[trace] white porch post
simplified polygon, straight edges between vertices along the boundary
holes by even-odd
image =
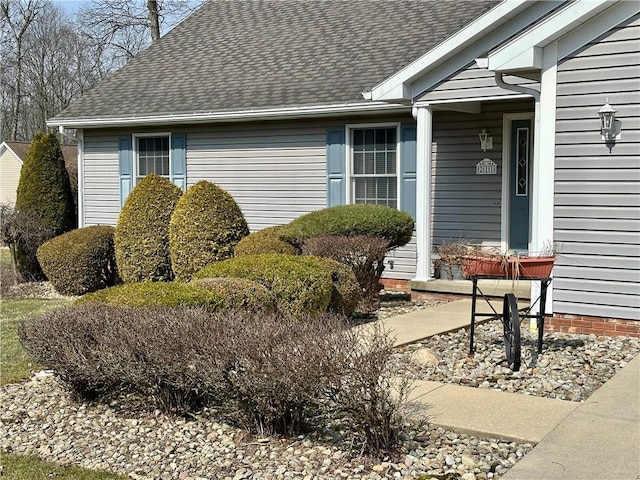
[[[416,176],[416,228],[417,260],[416,281],[426,281],[431,280],[431,252],[432,248],[431,229],[431,176],[432,154],[432,111],[430,107],[420,105],[415,107],[415,115],[417,123],[417,153]]]
[[[540,89],[540,101],[536,105],[536,136],[534,146],[533,173],[533,188],[531,227],[531,239],[530,250],[535,254],[541,251],[546,242],[553,242],[554,198],[555,140],[557,68],[557,43],[553,42],[543,49],[543,53]],[[531,298],[537,298],[540,292],[540,282],[532,282]],[[552,313],[552,287],[547,294],[546,313]]]

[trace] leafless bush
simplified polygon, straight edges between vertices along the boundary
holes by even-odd
[[[34,211],[17,211],[9,204],[1,204],[0,209],[0,229],[3,243],[9,247],[14,265],[17,267],[18,281],[37,281],[45,278],[39,265],[36,255],[38,247],[55,236],[55,231]]]
[[[258,433],[295,435],[314,429],[336,424],[353,435],[354,443],[373,453],[392,448],[401,424],[399,415],[403,397],[391,395],[391,374],[387,368],[391,353],[391,341],[382,330],[371,329],[367,335],[346,327],[344,316],[327,315],[298,319],[285,318],[269,312],[228,311],[213,313],[198,309],[120,307],[88,304],[51,310],[40,319],[31,319],[20,324],[19,331],[21,342],[39,363],[54,370],[75,392],[84,397],[106,399],[119,392],[136,393],[163,410],[183,414],[209,405],[232,422]]]
[[[354,237],[329,235],[314,237],[306,240],[302,246],[303,255],[312,255],[330,258],[351,267],[362,290],[362,308],[366,311],[373,310],[378,301],[379,282],[384,269],[384,259],[389,249],[389,241],[381,238],[368,236],[352,236]]]

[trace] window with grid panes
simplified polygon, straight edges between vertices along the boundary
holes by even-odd
[[[371,128],[355,128],[351,130],[352,160],[351,168],[352,198],[354,203],[363,203],[383,205],[396,208],[398,203],[397,170],[397,127],[373,127]]]
[[[147,175],[153,173],[168,178],[170,177],[169,152],[169,136],[144,136],[136,138],[137,158],[137,171],[136,180],[139,181]]]

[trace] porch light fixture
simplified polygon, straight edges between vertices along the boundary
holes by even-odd
[[[488,149],[492,149],[492,135],[491,137],[484,127],[479,135],[481,148],[484,153]]]
[[[615,115],[616,111],[609,105],[607,97],[605,105],[598,111],[598,114],[600,119],[601,133],[601,137],[605,142],[610,152],[615,144],[616,140],[621,139],[621,122],[615,119]]]

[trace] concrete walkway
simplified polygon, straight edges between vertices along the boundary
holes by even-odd
[[[572,402],[428,381],[417,382],[410,398],[414,413],[429,416],[431,424],[480,436],[537,443],[538,445],[504,476],[503,480],[605,480],[640,480],[640,355],[583,403]],[[383,320],[383,324],[396,338],[396,345],[403,345],[468,326],[470,322],[471,299],[464,299]],[[501,302],[496,300],[495,307],[501,307]]]

